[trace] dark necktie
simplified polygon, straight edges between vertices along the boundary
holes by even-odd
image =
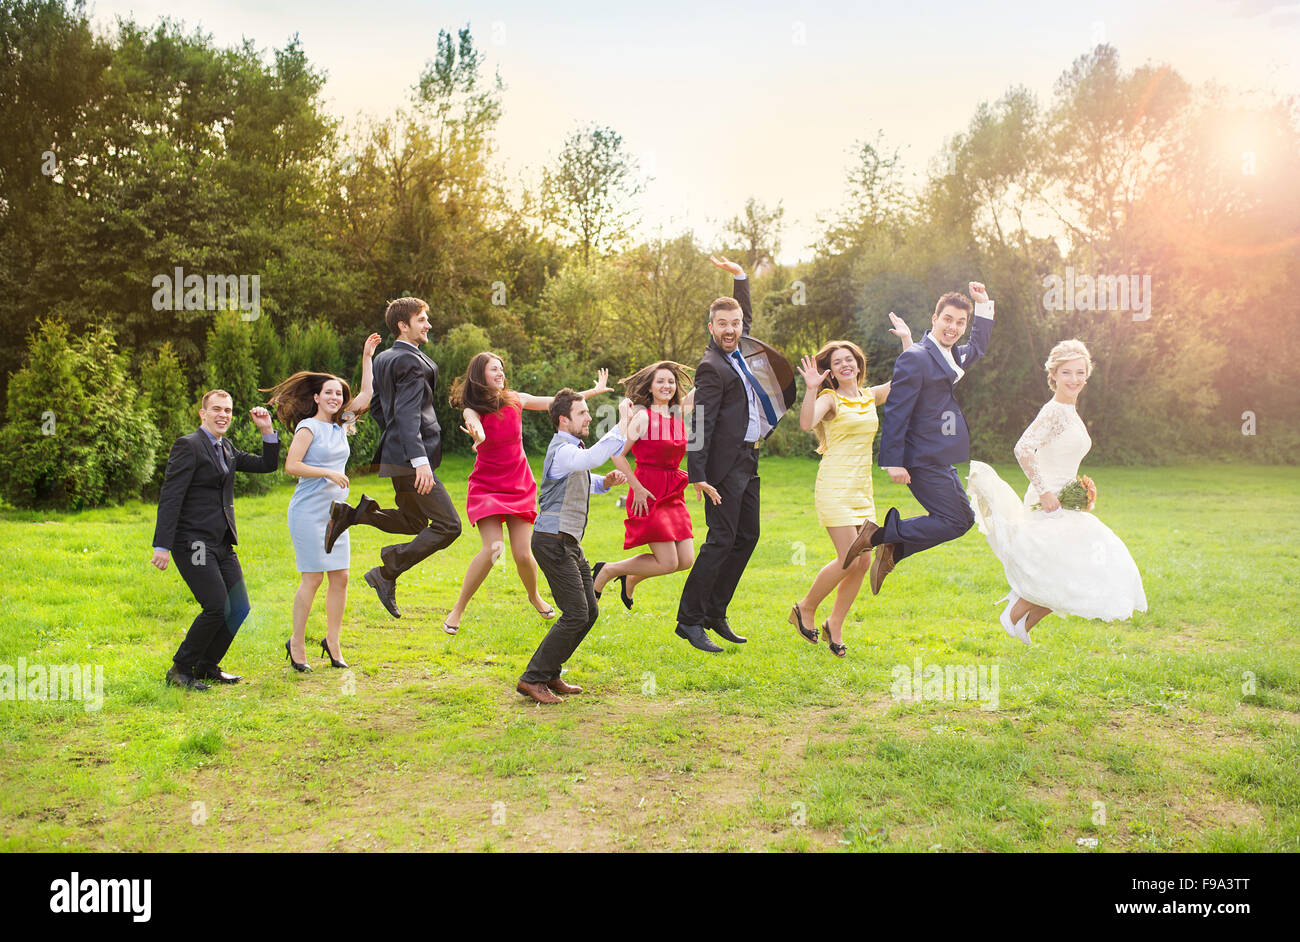
[[[763,409],[770,427],[775,427],[778,419],[769,397],[747,365],[739,350],[735,350],[731,355],[749,382]]]

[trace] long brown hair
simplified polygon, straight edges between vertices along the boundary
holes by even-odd
[[[852,354],[857,364],[859,373],[858,378],[859,392],[866,378],[866,360],[865,355],[859,346],[849,340],[835,340],[825,344],[814,356],[815,366],[818,371],[826,371],[829,375],[820,383],[818,395],[823,390],[838,391],[839,381],[830,370],[831,357],[837,350],[846,349]],[[823,419],[813,429],[818,442],[817,454],[824,454],[827,446]],[[865,392],[870,396],[870,389]]]
[[[501,362],[504,372],[504,359],[488,350],[475,355],[468,364],[465,375],[456,378],[450,391],[449,402],[455,408],[470,408],[482,415],[494,414],[508,405],[521,410],[521,403],[517,393],[507,388],[498,389],[487,382],[486,371],[488,364],[494,359]]]
[[[269,393],[268,405],[282,424],[292,431],[302,419],[314,416],[319,408],[313,397],[321,392],[326,382],[333,380],[341,383],[343,404],[330,420],[339,425],[345,424],[344,416],[349,410],[353,402],[349,383],[340,377],[329,373],[306,371],[299,371],[269,389],[258,389],[264,393]]]
[[[649,408],[654,402],[652,387],[655,375],[661,370],[667,370],[672,373],[676,382],[674,397],[670,405],[679,409],[691,382],[686,367],[678,362],[663,360],[645,367],[619,381],[626,389],[627,398],[635,405]]]

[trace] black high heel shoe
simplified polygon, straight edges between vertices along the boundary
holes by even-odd
[[[829,620],[823,622],[822,627],[826,634],[831,653],[837,657],[842,658],[846,656],[847,650],[847,645],[843,643],[837,643],[832,640],[829,625]]]
[[[312,672],[312,670],[306,662],[300,663],[293,660],[290,647],[290,641],[286,640],[285,644],[286,656],[290,661],[294,669],[300,672]]]
[[[626,583],[627,575],[620,575],[618,579],[620,586],[621,601],[628,610],[633,610],[634,599],[628,593]]]
[[[322,656],[329,658],[332,667],[337,668],[348,668],[349,665],[344,661],[340,659],[335,659],[329,650],[327,644],[326,639],[322,638],[321,642]]]
[[[595,563],[591,571],[593,583],[593,593],[598,600],[601,598],[602,592],[594,589],[594,582],[600,572],[607,563],[603,561]]]

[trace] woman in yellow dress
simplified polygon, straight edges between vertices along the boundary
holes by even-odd
[[[876,518],[872,487],[873,443],[879,424],[876,408],[887,400],[890,383],[862,389],[859,384],[865,376],[866,362],[861,348],[849,341],[840,340],[828,343],[813,357],[803,357],[800,371],[807,387],[800,414],[801,428],[815,431],[821,456],[814,497],[819,523],[825,526],[838,555],[822,567],[804,598],[793,606],[788,620],[808,642],[819,643],[819,630],[815,627],[817,608],[833,589],[837,593],[830,618],[822,623],[831,652],[842,658],[848,649],[842,640],[842,627],[870,564],[861,556],[844,569],[844,555],[863,523]],[[913,342],[907,325],[891,313],[892,333],[901,338],[905,349]]]

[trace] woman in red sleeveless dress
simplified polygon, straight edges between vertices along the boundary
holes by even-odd
[[[554,610],[538,593],[537,564],[530,550],[531,528],[536,516],[537,485],[527,461],[522,442],[522,410],[548,410],[553,397],[540,397],[507,389],[502,358],[492,353],[483,351],[470,360],[465,376],[456,379],[450,397],[453,407],[462,408],[465,425],[461,428],[474,439],[475,465],[468,478],[467,513],[470,523],[480,531],[481,549],[471,560],[457,601],[444,622],[443,630],[455,635],[467,605],[504,549],[504,531],[508,530],[511,549],[518,574],[532,604],[543,618],[555,618]],[[608,390],[608,370],[600,370],[596,386],[581,393],[586,399]]]
[[[598,562],[593,568],[593,586],[598,597],[609,582],[619,580],[623,604],[629,609],[633,607],[632,589],[640,580],[690,568],[694,559],[692,522],[683,497],[689,476],[681,467],[687,444],[684,416],[693,406],[694,392],[683,397],[683,390],[689,383],[684,367],[672,361],[661,361],[645,368],[622,381],[629,397],[619,405],[627,423],[627,447],[611,461],[626,476],[629,487],[624,549],[645,545],[650,551],[618,562]],[[630,451],[636,460],[635,472],[625,457]]]

